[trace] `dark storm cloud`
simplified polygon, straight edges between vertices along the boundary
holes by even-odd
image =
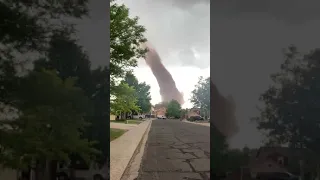
[[[240,15],[241,16],[246,16],[252,18],[261,18],[266,16],[273,18],[277,20],[284,21],[285,23],[294,24],[306,23],[306,22],[319,19],[320,13],[319,9],[320,5],[320,1],[316,0],[231,0],[225,1],[219,0],[211,1],[213,7],[211,10],[215,15],[226,16],[231,16],[235,17]]]
[[[258,115],[258,112],[255,107],[259,103],[258,99],[260,94],[267,89],[271,82],[269,75],[279,70],[280,64],[283,60],[282,49],[287,47],[291,44],[295,44],[301,51],[305,52],[315,48],[320,47],[320,39],[318,35],[320,30],[319,13],[314,10],[317,6],[315,1],[290,1],[285,0],[281,1],[258,1],[259,3],[249,0],[241,1],[237,4],[233,1],[212,1],[213,5],[211,9],[212,16],[211,21],[212,30],[211,33],[211,56],[212,60],[211,77],[223,96],[231,95],[234,97],[236,105],[236,118],[239,125],[239,132],[234,137],[232,141],[232,146],[239,147],[246,145],[255,147],[259,146],[263,138],[256,128],[255,124],[250,122],[251,117]]]
[[[117,1],[124,4],[129,7],[131,15],[140,17],[140,23],[145,26],[147,30],[146,34],[147,40],[154,45],[166,66],[191,66],[201,68],[209,68],[209,59],[207,54],[209,54],[210,20],[210,10],[208,1],[204,0],[197,0],[193,1],[189,0],[139,0],[133,1],[127,0]],[[195,58],[195,54],[191,53],[193,49],[197,49],[198,55],[199,58]],[[187,54],[180,54],[183,50]]]
[[[76,21],[78,33],[77,34],[80,43],[88,53],[91,62],[93,67],[99,66],[99,65],[103,66],[109,64],[109,18],[108,7],[110,6],[109,1],[105,1],[91,0],[89,3],[90,17],[79,20]]]

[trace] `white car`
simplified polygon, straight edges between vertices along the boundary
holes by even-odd
[[[109,169],[106,163],[103,167],[99,168],[98,167],[96,164],[92,164],[90,168],[88,169],[75,169],[74,171],[76,180],[77,179],[96,180],[107,180],[109,176]],[[57,171],[58,171],[58,175],[57,179],[60,180],[64,180],[69,178],[70,176],[69,171],[66,165],[62,165],[64,166],[58,168]]]
[[[160,115],[156,117],[159,119],[166,119],[166,116]]]
[[[133,119],[145,119],[145,115],[141,115],[143,114],[139,115],[133,115]]]

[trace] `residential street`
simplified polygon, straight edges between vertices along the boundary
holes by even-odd
[[[178,120],[154,120],[152,123],[142,161],[141,167],[139,173],[138,180],[186,180],[184,179],[203,180],[210,179],[210,127],[206,126],[182,122]]]

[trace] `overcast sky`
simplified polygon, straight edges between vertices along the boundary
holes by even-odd
[[[200,1],[196,3],[192,1],[151,0],[122,0],[118,3],[124,3],[130,10],[130,16],[139,16],[141,25],[144,25],[147,30],[146,37],[151,44],[156,48],[164,64],[172,75],[179,90],[183,92],[184,98],[186,102],[183,107],[193,107],[189,100],[191,95],[190,92],[192,91],[200,76],[209,77],[210,73],[210,8],[208,2],[204,1]],[[156,80],[152,73],[143,60],[139,61],[139,67],[135,69],[135,73],[139,81],[144,81],[151,85],[152,104],[160,103],[161,98],[158,85]]]
[[[235,99],[237,107],[237,117],[240,127],[240,131],[231,142],[232,146],[239,147],[246,145],[253,147],[259,146],[262,137],[255,128],[255,124],[249,123],[249,118],[257,114],[255,107],[260,93],[264,91],[270,83],[269,74],[277,71],[282,60],[281,50],[291,44],[296,44],[300,50],[307,51],[316,47],[320,47],[320,39],[319,34],[320,30],[319,21],[320,11],[318,11],[320,0],[267,0],[263,1],[251,0],[211,0],[211,11],[208,4],[209,0],[137,0],[133,1],[127,0],[122,0],[131,10],[132,15],[138,15],[141,19],[141,24],[145,25],[148,31],[146,36],[157,49],[164,63],[172,74],[178,85],[179,90],[184,92],[188,97],[188,92],[192,89],[199,75],[211,75],[221,92],[225,95],[231,94]],[[106,8],[110,4],[105,1],[92,1],[90,5],[92,14],[92,20],[83,20],[79,26],[79,34],[81,42],[88,51],[94,65],[107,65],[108,43],[108,18]],[[140,80],[151,84],[153,103],[160,101],[159,88],[150,70],[140,61],[136,74]],[[209,10],[211,14],[211,35],[209,34]],[[209,42],[211,36],[211,54]],[[210,63],[212,68],[208,68]]]
[[[211,18],[211,49],[211,62],[212,66],[211,71],[211,75],[221,92],[226,95],[229,94],[233,95],[237,106],[237,112],[236,116],[240,126],[240,132],[235,136],[231,142],[233,146],[239,147],[245,144],[249,146],[258,146],[262,137],[255,128],[255,124],[249,123],[249,118],[257,114],[255,107],[260,93],[267,89],[270,83],[269,74],[277,71],[282,60],[281,50],[291,44],[295,44],[304,52],[316,47],[320,47],[320,42],[319,35],[320,29],[319,22],[320,12],[318,9],[320,1],[307,0],[303,1],[293,0],[272,0],[258,1],[254,0],[212,1]]]
[[[190,0],[183,1],[159,0],[138,0],[134,1],[126,0],[118,0],[117,2],[125,5],[130,8],[130,16],[140,16],[140,24],[145,26],[147,30],[145,35],[149,41],[157,50],[164,64],[172,75],[176,83],[179,90],[183,92],[186,102],[183,107],[192,107],[192,104],[188,101],[191,95],[190,94],[198,80],[199,76],[210,77],[210,14],[208,1],[201,1],[194,3]],[[109,6],[109,3],[105,1],[91,1],[90,6],[91,12],[90,14],[91,18],[79,21],[78,26],[80,42],[88,52],[94,68],[98,65],[106,65],[108,61],[107,55],[109,46],[108,42],[108,18],[105,7]],[[135,69],[135,73],[139,81],[148,83],[151,87],[152,104],[155,104],[161,101],[158,84],[152,73],[143,60],[139,60],[139,67]]]

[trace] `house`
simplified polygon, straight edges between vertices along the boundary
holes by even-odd
[[[192,108],[188,110],[187,113],[187,118],[189,118],[195,116],[200,116],[200,109],[198,108]]]
[[[307,176],[311,177],[310,176],[316,172],[317,165],[316,154],[311,151],[307,149],[298,148],[278,147],[261,147],[257,152],[255,157],[252,158],[249,164],[249,168],[252,176],[255,177],[257,173],[270,172],[289,172],[296,175],[300,175],[302,169],[306,177]]]
[[[110,114],[110,121],[112,121],[116,120],[116,116],[112,114]]]
[[[166,114],[166,108],[164,107],[159,107],[159,108],[154,110],[155,115],[158,116],[165,116]]]

